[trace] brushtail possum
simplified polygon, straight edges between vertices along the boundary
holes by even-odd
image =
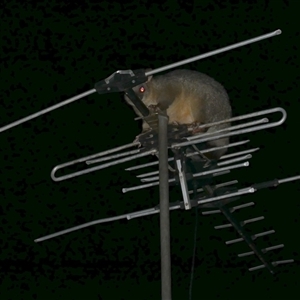
[[[157,107],[168,115],[170,124],[189,124],[196,123],[205,124],[219,121],[231,118],[231,108],[228,95],[223,86],[212,78],[202,73],[195,71],[183,69],[178,69],[162,75],[148,77],[148,81],[133,88],[136,94],[147,107]],[[207,147],[215,147],[229,144],[229,138],[224,138],[207,142]],[[209,159],[219,159],[227,150],[226,148],[205,154]],[[208,128],[206,132],[213,132],[230,126],[229,122]],[[138,116],[143,116],[135,107],[127,96],[124,97],[127,103],[131,105]],[[149,125],[143,121],[143,132],[149,130]]]

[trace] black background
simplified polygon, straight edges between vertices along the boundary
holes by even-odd
[[[183,66],[208,74],[223,84],[228,91],[235,116],[279,106],[287,110],[288,117],[283,126],[240,137],[240,139],[252,138],[249,147],[261,146],[261,150],[253,157],[247,170],[236,171],[220,180],[239,179],[243,186],[276,178],[283,178],[299,174],[299,28],[299,1],[202,1],[198,4],[182,1],[127,1],[125,5],[115,1],[74,2],[53,5],[3,1],[1,8],[1,126],[93,88],[94,83],[108,76],[119,69],[156,68],[181,60],[280,29],[281,35]],[[0,179],[1,199],[1,254],[0,291],[1,299],[160,299],[160,265],[159,216],[155,215],[139,219],[102,224],[40,243],[34,243],[34,238],[92,220],[152,207],[158,203],[158,188],[123,194],[121,188],[139,184],[138,180],[123,169],[135,163],[127,163],[62,182],[52,182],[49,171],[57,164],[131,142],[140,131],[140,123],[133,121],[135,114],[124,102],[121,94],[94,94],[0,134],[1,152]],[[223,222],[222,216],[200,216],[199,221],[193,290],[193,299],[297,299],[299,279],[299,182],[292,182],[242,198],[239,203],[255,201],[256,207],[246,209],[252,217],[264,215],[266,219],[252,226],[255,233],[274,228],[277,232],[266,240],[269,245],[284,243],[285,249],[274,252],[277,260],[295,258],[295,263],[277,267],[278,275],[273,277],[265,270],[249,273],[246,268],[260,264],[257,260],[237,258],[236,253],[248,251],[245,245],[225,246],[225,240],[238,237],[231,230],[216,231],[212,227]],[[172,285],[173,299],[188,299],[195,218],[193,210],[171,212]],[[171,194],[171,201],[176,201],[180,195],[176,189]],[[257,242],[264,243],[262,237]]]

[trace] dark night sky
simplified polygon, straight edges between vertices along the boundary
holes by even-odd
[[[125,5],[114,1],[72,2],[65,4],[33,4],[3,0],[1,8],[1,126],[93,88],[95,82],[105,78],[117,70],[144,68],[156,68],[181,60],[280,29],[282,34],[275,37],[183,66],[206,73],[222,83],[228,92],[235,116],[275,107],[283,107],[287,112],[287,120],[282,126],[237,138],[251,140],[250,147],[261,147],[260,152],[254,155],[247,170],[239,170],[218,180],[239,179],[241,187],[273,179],[299,175],[298,133],[299,121],[299,6],[299,1],[198,1],[187,4],[183,1],[127,1]],[[133,174],[123,171],[133,163],[127,163],[62,182],[52,182],[49,171],[57,164],[131,142],[140,131],[140,123],[133,121],[135,114],[124,102],[121,93],[102,95],[94,94],[0,134],[1,154],[1,242],[0,299],[160,299],[160,269],[159,216],[155,215],[140,219],[102,224],[40,243],[32,242],[38,237],[92,220],[152,207],[158,203],[158,188],[122,194],[121,188],[140,184]],[[271,255],[272,259],[296,259],[294,264],[275,268],[280,273],[273,278],[266,270],[249,273],[246,268],[260,264],[256,259],[237,258],[236,253],[249,251],[245,244],[225,246],[225,241],[238,236],[229,230],[217,231],[212,228],[224,222],[221,216],[199,216],[195,270],[193,286],[193,299],[295,299],[299,280],[299,245],[296,238],[299,231],[299,182],[288,183],[241,198],[238,203],[255,201],[256,207],[248,209],[250,217],[265,216],[265,220],[253,226],[254,233],[274,229],[276,233],[256,242],[271,245],[284,243],[286,248]],[[188,299],[195,218],[193,210],[171,212],[171,235],[173,299]],[[171,190],[171,202],[179,199],[177,188]],[[247,212],[236,213],[241,218],[246,217]]]

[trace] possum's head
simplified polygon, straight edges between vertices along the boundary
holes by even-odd
[[[132,89],[142,102],[143,100],[143,99],[148,93],[149,87],[149,83],[151,80],[153,76],[149,76],[147,81],[146,82],[136,86],[132,88]],[[126,101],[129,105],[134,106],[131,100],[125,95],[124,97]],[[146,69],[145,72],[148,72],[152,70],[153,69]]]

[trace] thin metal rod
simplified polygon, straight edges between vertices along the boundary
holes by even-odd
[[[102,223],[114,221],[122,219],[126,219],[128,216],[128,214],[124,214],[119,216],[101,219],[89,222],[76,226],[51,234],[35,239],[34,242],[39,242],[43,241],[62,235],[75,231],[91,226]]]
[[[248,167],[249,165],[249,161],[242,163],[226,167],[214,169],[213,170],[205,171],[193,174],[193,177],[198,177],[208,175],[213,173],[220,172],[228,170],[230,170],[243,167]],[[153,176],[155,177],[145,178],[141,179],[142,182],[149,182],[154,181],[159,179],[159,176]],[[175,181],[175,179],[173,178],[169,180],[170,183]]]
[[[222,162],[217,163],[217,166],[222,166],[233,163],[245,160],[247,160],[252,158],[252,156],[253,155],[250,154],[240,157],[235,158],[227,160],[226,160]]]
[[[225,159],[241,155],[255,152],[261,149],[258,146],[257,148],[253,148],[248,150],[238,152],[227,154],[221,157],[220,159],[223,159],[221,160]]]
[[[274,266],[275,267],[279,265],[280,264],[292,263],[295,261],[292,259],[288,260],[278,261],[272,262],[273,267]],[[265,265],[262,265],[254,267],[247,269],[250,271],[254,271],[260,269],[265,268]]]
[[[248,252],[243,253],[236,255],[239,257],[243,257],[251,255],[255,254],[254,253],[254,251],[250,251]]]
[[[241,226],[243,226],[250,223],[256,222],[262,220],[264,220],[264,216],[260,216],[260,217],[253,218],[245,220],[241,222],[240,223]]]
[[[225,146],[216,147],[203,150],[199,151],[202,153],[211,152],[217,150],[222,149],[226,147],[227,148],[241,145],[249,142],[251,140],[244,140],[246,141],[234,142],[236,143],[231,143]],[[151,166],[157,165],[158,163],[158,161],[154,161],[154,162],[143,164],[131,167],[125,169],[126,171],[130,171],[139,169]],[[199,155],[198,151],[193,153],[189,153],[185,156],[188,157],[195,155]],[[249,152],[244,151],[246,152],[240,152],[234,155],[244,154]],[[172,157],[168,159],[169,162],[174,160],[174,157]],[[222,158],[224,157],[226,156],[222,156]],[[258,149],[260,148],[255,148]],[[251,151],[250,149],[249,151]],[[227,159],[227,156],[226,157]]]
[[[290,260],[285,260],[272,262],[272,265],[276,267],[277,266],[280,264],[293,263],[294,261],[294,259],[288,259]]]
[[[254,193],[256,191],[253,188],[249,187],[249,188],[241,190],[240,190],[237,192],[232,193],[220,196],[218,196],[212,197],[204,200],[200,200],[196,203],[200,204],[204,204],[217,201],[218,200],[226,199],[229,198],[246,194],[250,193]]]
[[[182,147],[209,141],[236,135],[241,134],[257,131],[264,129],[275,127],[283,124],[286,119],[287,115],[286,111],[280,107],[269,109],[236,117],[223,121],[207,124],[208,125],[212,126],[212,124],[217,124],[223,122],[229,122],[240,120],[247,118],[254,117],[265,114],[277,112],[282,112],[282,117],[279,121],[270,123],[263,125],[254,126],[247,129],[243,129],[232,132],[231,133],[219,134],[218,135],[219,131],[209,133],[205,133],[201,135],[196,136],[192,136],[187,138],[188,142],[175,143],[170,147],[173,148]]]
[[[252,158],[252,156],[250,154],[243,157],[235,158],[236,159],[227,160],[223,162],[217,163],[217,166],[220,166],[243,160]],[[223,146],[211,148],[207,148],[209,149],[199,151],[201,153],[212,152],[210,151],[221,149],[226,147],[228,148],[234,146],[239,143],[234,143]],[[154,172],[143,173],[145,174],[138,175],[135,177],[141,178],[159,174],[159,171],[152,171]],[[185,156],[188,157],[196,155],[200,155],[199,154],[198,152],[193,152],[195,153],[189,153]],[[157,164],[158,164],[158,162],[154,162]],[[174,158],[171,158],[172,161]],[[222,155],[221,159],[223,157]],[[171,160],[170,159],[168,160],[169,161]],[[259,149],[258,147],[257,149]],[[235,154],[234,152],[233,154]]]
[[[63,106],[73,102],[89,95],[97,91],[94,89],[92,89],[85,92],[59,103],[35,113],[23,118],[9,124],[0,128],[0,132],[2,132],[18,125],[23,123],[40,116],[56,109]]]
[[[150,172],[138,175],[135,177],[140,178],[147,177],[159,174],[159,171],[152,171],[154,172]]]
[[[121,163],[136,159],[137,158],[146,156],[151,154],[155,154],[156,150],[150,150],[139,154],[135,154],[131,156],[120,159],[107,163],[103,164],[87,169],[79,171],[69,174],[57,177],[56,178],[55,174],[58,170],[63,168],[74,164],[78,162],[77,161],[73,161],[63,164],[57,166],[52,169],[51,174],[50,174],[53,181],[60,181],[79,176],[85,174],[89,173],[102,169]]]
[[[116,154],[110,156],[106,156],[101,158],[90,160],[88,160],[87,159],[86,164],[89,165],[113,159],[123,157],[129,155],[137,154],[138,153],[145,149],[143,148],[139,148],[141,149],[133,150],[132,150]]]
[[[125,171],[130,171],[139,169],[144,168],[151,166],[158,165],[159,162],[158,161],[154,161],[154,162],[147,163],[131,167],[125,169]],[[172,161],[175,159],[172,157],[168,159],[168,162]]]
[[[170,243],[170,230],[169,207],[169,193],[168,170],[168,141],[167,137],[168,133],[167,131],[168,125],[168,117],[160,114],[158,115],[159,131],[158,137],[159,159],[159,183],[160,205],[160,232],[161,254],[161,292],[162,300],[171,300],[171,266]]]
[[[296,176],[291,177],[278,180],[278,182],[279,184],[288,182],[298,180],[300,179],[300,175]]]
[[[279,249],[284,247],[284,244],[280,244],[280,245],[273,246],[262,249],[261,250],[262,253],[264,254],[269,251]],[[238,254],[238,257],[242,257],[254,254],[254,253],[255,252],[251,251],[249,252]]]
[[[186,64],[202,59],[218,54],[224,52],[243,46],[249,44],[278,35],[279,35],[283,32],[280,29],[276,30],[276,31],[250,39],[221,48],[217,50],[212,51],[187,59],[162,67],[146,72],[146,76],[152,75],[166,70],[180,66]]]
[[[153,208],[153,210],[145,211],[147,212],[136,213],[128,215],[127,219],[130,220],[134,219],[135,218],[144,217],[142,216],[147,216],[161,212],[159,208]],[[173,206],[169,208],[170,211],[180,209],[181,206],[179,205],[175,205],[177,206]]]
[[[284,244],[280,244],[280,245],[273,246],[262,249],[262,252],[265,253],[272,250],[279,249],[284,247]]]
[[[35,242],[40,242],[49,239],[81,229],[87,227],[102,223],[109,222],[121,219],[125,219],[130,220],[137,217],[142,217],[148,215],[155,214],[160,212],[160,210],[156,208],[147,209],[131,213],[125,214],[119,216],[96,220],[89,222],[67,229],[36,239]],[[252,187],[248,187],[239,190],[237,192],[215,197],[203,200],[199,200],[198,203],[199,204],[207,203],[221,200],[225,198],[233,197],[255,192],[255,189],[251,188]],[[229,212],[231,213],[237,210],[251,206],[252,206],[256,203],[250,202],[229,208]],[[300,178],[296,177],[285,178],[277,181],[284,182],[288,182],[290,181],[299,180]],[[282,245],[270,247],[268,248],[262,249],[263,254],[264,253],[270,250],[276,249],[284,246],[283,243]],[[220,213],[220,210],[216,210],[214,211],[205,211],[201,213],[204,215],[214,213]],[[173,206],[168,209],[172,210],[180,209],[180,207],[182,206],[178,205],[177,206]],[[224,185],[223,183],[218,186]]]
[[[261,237],[269,234],[275,233],[275,230],[268,230],[270,231],[266,231],[261,233],[255,234],[251,236],[254,241],[257,237]]]
[[[230,181],[218,184],[215,185],[214,188],[218,188],[228,186],[235,184],[239,183],[238,182],[237,180],[233,180],[231,181]],[[203,192],[203,188],[199,188],[198,190],[197,188],[197,192]],[[193,194],[194,192],[195,191],[191,190],[190,189],[189,194]]]
[[[251,154],[249,154],[241,157],[240,157],[229,160],[228,160],[221,162],[217,163],[217,166],[222,166],[237,162],[253,158]],[[137,178],[144,178],[159,174],[159,170],[155,171],[154,171],[142,174],[136,176]],[[144,182],[143,179],[140,180],[143,182]],[[156,176],[157,178],[159,177],[157,176]]]
[[[124,193],[137,190],[142,189],[159,185],[159,181],[155,181],[155,182],[148,183],[141,185],[127,188],[123,188],[122,191]],[[217,171],[211,175],[214,177],[221,176],[230,173],[230,171],[227,167],[226,170],[222,171],[215,170]],[[169,182],[170,183],[175,181],[174,177],[173,179],[170,179]]]
[[[247,208],[247,207],[255,205],[255,203],[254,202],[251,202],[247,203],[235,206],[229,209],[229,210],[231,213],[242,208]],[[239,191],[243,191],[246,190],[246,191],[250,188],[248,187],[244,189],[240,189]]]
[[[249,127],[255,125],[264,124],[269,122],[269,120],[268,118],[264,118],[259,120],[248,122],[243,124],[227,127],[223,129],[217,131],[217,133],[227,132],[237,130],[235,129],[240,129]],[[208,128],[213,126],[217,124],[221,124],[228,123],[231,121],[234,121],[234,118],[230,118],[232,119],[228,119],[221,121],[200,125],[198,127],[199,129]],[[187,137],[188,140],[192,140],[196,139],[200,137],[211,136],[212,134],[212,132],[207,132],[205,133],[201,133],[196,135],[190,136],[192,137]]]

